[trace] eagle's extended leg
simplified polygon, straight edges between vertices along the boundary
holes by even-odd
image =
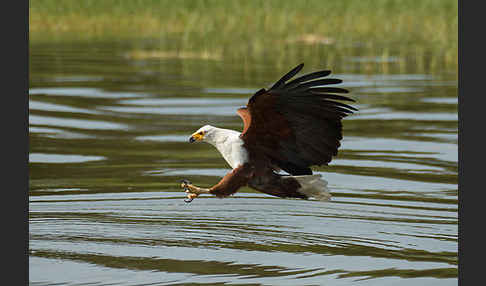
[[[185,200],[186,203],[190,203],[193,199],[197,197],[201,194],[208,193],[210,193],[210,189],[202,188],[192,185],[192,183],[186,179],[183,179],[181,182],[181,189],[182,187],[185,191],[188,199]]]
[[[224,176],[220,182],[209,189],[203,188],[198,187],[193,185],[190,181],[186,180],[182,180],[181,186],[187,194],[188,199],[184,202],[190,202],[201,194],[211,194],[215,195],[220,198],[228,196],[235,193],[238,189],[246,185],[253,174],[253,167],[248,164],[244,164],[234,169],[229,173]]]

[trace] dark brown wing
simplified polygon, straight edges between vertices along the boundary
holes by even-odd
[[[293,77],[303,68],[302,63],[280,79],[268,90],[262,89],[257,92],[249,99],[247,107],[238,109],[238,113],[244,122],[244,129],[241,136],[251,156],[263,156],[274,165],[293,175],[303,175],[312,174],[311,165],[327,165],[337,153],[342,137],[342,128],[341,119],[351,113],[356,108],[334,100],[355,101],[337,94],[349,92],[345,89],[333,87],[325,87],[326,85],[342,83],[341,79],[328,78],[320,79],[332,73],[328,71],[319,71],[308,74],[289,81]]]

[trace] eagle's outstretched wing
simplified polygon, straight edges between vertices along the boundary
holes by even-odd
[[[309,167],[313,165],[327,165],[336,154],[342,138],[342,128],[341,119],[358,109],[334,100],[355,101],[337,94],[349,92],[345,89],[334,87],[329,87],[325,85],[338,84],[343,80],[332,78],[319,79],[328,76],[331,72],[326,70],[307,74],[289,81],[293,77],[303,68],[302,63],[289,72],[274,84],[269,90],[261,89],[250,98],[246,107],[238,109],[238,113],[244,122],[244,128],[241,137],[248,151],[256,156],[262,156],[276,166],[292,175],[308,175],[313,173]]]

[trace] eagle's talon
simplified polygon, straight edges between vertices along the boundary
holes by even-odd
[[[192,184],[189,180],[185,179],[183,179],[179,182],[181,182],[181,188],[182,188],[186,189],[188,185]]]
[[[195,198],[199,196],[198,194],[188,192],[187,190],[186,193],[188,193],[187,197],[188,198],[183,200],[187,203],[188,203],[192,202]]]
[[[185,191],[189,190],[189,185],[193,184],[188,180],[186,179],[182,179],[181,182],[181,188],[185,190]]]

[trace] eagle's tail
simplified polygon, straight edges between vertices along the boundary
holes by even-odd
[[[317,200],[324,201],[328,201],[331,199],[331,195],[327,187],[328,183],[326,180],[322,179],[320,174],[316,174],[312,175],[291,176],[298,181],[301,186],[297,191],[302,194],[309,198],[311,197]]]

